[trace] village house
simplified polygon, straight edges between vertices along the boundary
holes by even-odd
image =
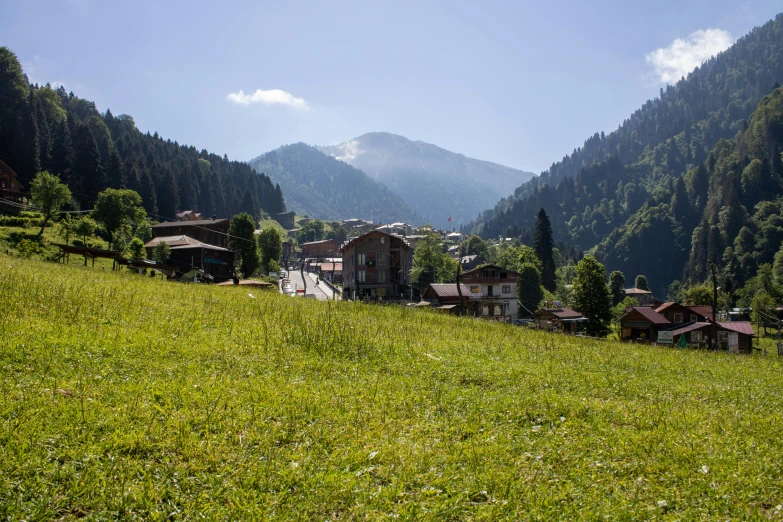
[[[573,334],[577,332],[577,325],[589,321],[581,313],[565,307],[556,307],[554,308],[543,308],[536,311],[532,317],[535,320],[537,328],[552,331],[556,331]]]
[[[202,219],[202,214],[196,212],[192,210],[186,210],[176,214],[177,221],[197,221]]]
[[[368,221],[356,218],[353,218],[341,221],[341,225],[349,232],[354,229],[359,228],[363,228],[368,227],[373,225],[373,221]]]
[[[621,340],[628,341],[655,342],[658,338],[658,330],[664,330],[672,324],[665,316],[655,311],[651,306],[639,306],[627,307],[625,314],[620,317],[621,330]]]
[[[463,240],[467,239],[465,235],[458,232],[454,232],[446,234],[445,238],[447,241],[458,242],[465,241]]]
[[[635,288],[630,288],[625,290],[626,297],[630,297],[636,299],[640,306],[654,306],[654,301],[653,296],[651,291]]]
[[[375,230],[352,239],[341,247],[343,272],[343,299],[396,300],[411,295],[410,272],[412,261],[412,251],[405,239]]]
[[[694,322],[667,329],[659,332],[658,342],[678,346],[684,337],[685,346],[707,348],[712,346],[711,340],[713,323],[709,322]],[[717,349],[738,353],[750,353],[752,349],[752,339],[755,335],[750,322],[718,322],[715,326],[717,338]]]
[[[323,262],[325,263],[320,263],[315,266],[316,271],[321,279],[334,283],[342,284],[343,277],[342,274],[342,262]]]
[[[333,257],[339,254],[339,246],[337,240],[333,239],[332,239],[302,243],[300,246],[302,254],[305,258],[320,258]]]
[[[26,204],[30,195],[23,192],[24,186],[18,181],[16,173],[5,163],[0,159],[0,198],[7,200],[13,201],[17,203]]]
[[[274,218],[284,229],[289,230],[295,228],[295,211],[288,211],[290,212],[281,213],[277,214]]]
[[[155,237],[145,245],[148,257],[152,259],[154,249],[162,241],[169,245],[171,255],[166,264],[174,267],[181,272],[187,272],[193,269],[198,269],[209,275],[217,282],[225,281],[234,277],[234,250],[204,243],[186,235],[177,235],[175,236],[163,236]]]
[[[458,288],[455,283],[445,284],[434,283],[429,285],[422,295],[422,301],[430,303],[434,309],[456,314],[460,312],[460,300]],[[473,306],[470,304],[469,287],[462,283],[459,287],[462,293],[464,307],[466,312],[473,316]]]
[[[464,256],[460,259],[461,267],[461,271],[466,272],[472,270],[477,267],[480,262],[480,260],[477,255],[470,255],[468,256]]]
[[[667,302],[655,309],[656,312],[664,316],[673,324],[680,324],[688,322],[711,322],[713,319],[711,306],[695,305],[688,306],[673,302]]]
[[[485,266],[466,272],[461,276],[461,281],[469,290],[469,301],[474,316],[498,321],[511,322],[517,318],[517,289],[516,289],[518,273],[495,265],[485,265]]]
[[[193,220],[184,221],[164,222],[152,225],[152,233],[155,238],[163,237],[186,236],[206,244],[226,248],[228,245],[228,232],[230,224],[230,219],[221,219]]]

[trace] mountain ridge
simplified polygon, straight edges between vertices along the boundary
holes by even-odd
[[[294,144],[284,145],[250,160],[248,164],[258,172],[263,173],[280,185],[284,194],[288,209],[317,219],[334,220],[356,217],[373,220],[379,223],[403,221],[419,224],[422,220],[410,207],[381,183],[374,180],[362,171],[343,161],[338,160],[305,143],[299,142]]]
[[[321,146],[317,148],[323,152],[360,169],[373,179],[382,182],[425,218],[440,224],[447,216],[452,216],[455,223],[466,222],[476,216],[486,201],[496,201],[500,197],[509,195],[520,181],[531,179],[536,174],[504,166],[494,162],[473,158],[421,140],[412,140],[403,136],[387,132],[369,132],[337,145]]]

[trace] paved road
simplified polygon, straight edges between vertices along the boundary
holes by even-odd
[[[305,272],[304,276],[307,278],[306,292],[309,293],[315,294],[317,300],[327,300],[333,298],[333,291],[325,284],[315,285],[316,278],[315,274]],[[289,275],[292,285],[296,289],[300,289],[304,288],[304,283],[299,271],[291,271]]]

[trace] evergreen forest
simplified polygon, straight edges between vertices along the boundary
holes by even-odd
[[[782,194],[780,153],[783,147],[777,125],[779,92],[771,93],[783,78],[783,13],[737,41],[731,48],[711,59],[675,84],[661,89],[659,97],[650,100],[609,134],[595,133],[582,146],[524,185],[462,229],[489,238],[528,234],[541,207],[550,215],[555,240],[566,242],[595,255],[610,270],[620,269],[629,274],[645,273],[650,279],[653,292],[663,297],[671,281],[682,280],[694,283],[703,281],[710,260],[736,285],[753,276],[757,266],[771,261],[783,237],[775,237],[778,197]]]
[[[107,188],[128,188],[138,192],[149,215],[157,220],[172,219],[177,211],[189,209],[199,211],[206,217],[226,217],[242,212],[257,216],[260,209],[272,215],[286,210],[281,188],[243,162],[229,160],[227,156],[222,156],[149,133],[142,133],[136,126],[132,117],[125,114],[114,116],[110,110],[100,113],[94,103],[80,98],[60,86],[30,84],[15,54],[6,47],[0,47],[0,158],[17,173],[20,181],[27,187],[38,171],[46,170],[59,176],[70,187],[73,197],[71,208],[91,209],[99,192]]]

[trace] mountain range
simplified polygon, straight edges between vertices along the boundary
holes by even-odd
[[[466,223],[501,198],[512,193],[515,187],[532,178],[535,174],[468,157],[422,141],[413,141],[401,136],[384,132],[371,132],[337,145],[320,147],[320,150],[361,170],[373,179],[384,184],[426,220],[441,225],[451,215],[453,224]]]
[[[294,210],[297,214],[325,220],[337,220],[355,217],[372,220],[377,223],[387,223],[400,221],[419,223],[423,219],[399,197],[383,184],[372,179],[359,169],[323,153],[315,147],[302,143],[279,147],[248,162],[253,169],[268,176],[281,186],[288,210]]]

